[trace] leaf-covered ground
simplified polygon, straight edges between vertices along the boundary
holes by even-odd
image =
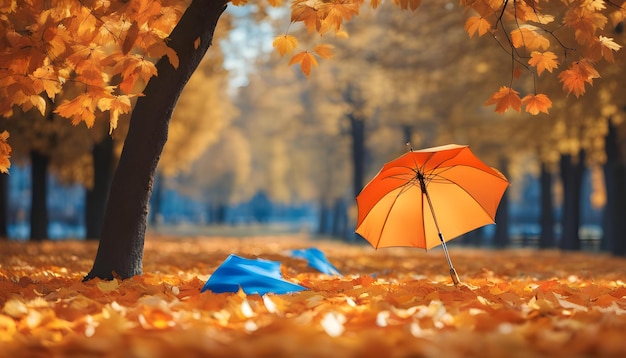
[[[145,275],[126,280],[80,282],[90,267],[97,245],[90,242],[0,243],[0,357],[190,357],[199,356],[273,357],[625,357],[626,350],[626,260],[605,255],[527,250],[493,251],[451,247],[451,256],[463,282],[458,288],[451,284],[442,250],[425,251],[400,248],[375,250],[365,245],[350,245],[327,241],[313,241],[298,237],[262,237],[243,239],[209,238],[168,238],[151,236],[147,239],[144,261]],[[285,295],[259,295],[200,293],[200,289],[213,271],[230,253],[281,261],[284,278],[307,287],[307,291]],[[304,261],[286,256],[284,250],[317,246],[344,275],[340,278],[319,274]]]

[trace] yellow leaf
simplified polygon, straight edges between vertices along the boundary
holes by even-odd
[[[487,33],[491,29],[491,24],[485,19],[481,17],[477,16],[473,16],[468,18],[465,24],[465,30],[468,34],[471,39],[476,33],[480,37]]]
[[[293,65],[294,64],[299,63],[302,71],[308,78],[310,74],[312,66],[318,66],[317,60],[310,52],[305,51],[294,55],[290,60],[289,65]]]
[[[273,43],[273,47],[277,49],[281,57],[285,55],[285,54],[289,54],[293,52],[293,50],[297,47],[298,43],[296,37],[289,35],[281,35],[283,36],[278,36],[274,39]]]
[[[551,108],[552,104],[551,100],[544,94],[532,95],[530,94],[521,99],[522,102],[525,106],[525,111],[533,115],[537,115],[540,111],[541,112],[548,114],[548,109]]]
[[[495,112],[499,113],[504,113],[510,107],[517,111],[517,112],[521,112],[521,100],[518,92],[506,86],[502,86],[499,90],[492,95],[486,102],[485,105],[489,105],[496,104]]]
[[[8,144],[9,132],[5,130],[0,134],[0,173],[8,173],[8,169],[10,168],[10,156],[12,149],[9,143]]]
[[[110,128],[109,135],[116,129],[120,114],[130,113],[131,107],[131,103],[129,95],[121,95],[119,96],[105,97],[100,99],[98,102],[98,108],[102,111],[109,111],[110,117]]]
[[[524,47],[529,51],[541,49],[545,50],[549,48],[550,44],[549,40],[544,36],[540,33],[540,29],[534,26],[530,25],[523,25],[518,28],[512,31],[511,32],[511,42],[515,48],[519,48]]]
[[[72,124],[77,125],[83,120],[90,129],[93,126],[95,119],[96,102],[91,94],[87,93],[84,93],[71,100],[66,100],[53,111],[62,117],[72,119]]]
[[[536,67],[538,76],[540,76],[546,70],[551,73],[552,73],[554,69],[558,67],[558,61],[557,57],[553,52],[549,51],[543,52],[534,51],[531,53],[531,57],[528,62],[530,65]]]
[[[330,58],[334,55],[332,51],[333,46],[332,45],[324,44],[319,44],[314,48],[314,52],[322,58],[326,59]]]

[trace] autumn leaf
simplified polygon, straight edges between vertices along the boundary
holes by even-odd
[[[139,27],[137,22],[133,21],[130,27],[126,33],[123,44],[122,45],[122,52],[124,55],[128,54],[133,47],[139,33]]]
[[[521,112],[521,100],[518,92],[506,86],[502,86],[499,90],[492,95],[486,102],[485,105],[489,105],[496,104],[495,112],[499,113],[503,113],[507,111],[509,107],[517,111],[517,112]]]
[[[110,126],[109,135],[116,129],[120,114],[129,113],[131,109],[131,105],[130,96],[126,95],[121,95],[119,96],[104,97],[99,100],[97,106],[102,111],[109,111],[110,117]]]
[[[291,22],[303,22],[309,32],[317,30],[321,25],[320,20],[318,17],[319,4],[315,1],[303,0],[294,0],[291,4]]]
[[[330,58],[334,55],[332,51],[333,46],[332,45],[324,44],[319,44],[315,46],[314,51],[314,52],[322,58],[326,59]]]
[[[511,42],[515,48],[519,48],[524,47],[530,51],[535,50],[541,49],[545,50],[549,48],[550,44],[549,40],[539,32],[543,31],[536,26],[530,25],[523,25],[510,32]]]
[[[282,5],[283,4],[283,0],[268,0],[268,3],[273,7],[278,7]]]
[[[468,34],[471,39],[476,33],[480,37],[487,33],[491,28],[491,24],[485,19],[481,17],[477,16],[473,16],[468,18],[465,24],[465,30]]]
[[[370,7],[373,9],[377,9],[378,7],[382,2],[382,0],[370,0]]]
[[[593,84],[593,79],[601,76],[589,61],[583,60],[577,62],[573,62],[568,69],[561,72],[558,77],[563,86],[563,88],[568,94],[573,93],[577,98],[581,95],[585,93],[585,83]]]
[[[4,130],[0,135],[0,173],[8,173],[10,166],[10,161],[11,153],[12,149],[8,142],[9,135],[8,131]]]
[[[304,74],[308,77],[310,74],[312,66],[318,66],[318,62],[314,55],[306,51],[294,55],[290,60],[289,65],[292,65],[297,63],[300,64],[301,69]]]
[[[291,54],[298,44],[296,37],[289,35],[281,35],[283,36],[278,36],[274,39],[273,43],[273,47],[277,49],[281,57],[287,54]]]
[[[588,58],[593,61],[597,61],[603,58],[608,62],[612,63],[615,61],[613,52],[620,50],[621,46],[615,42],[613,38],[609,38],[604,36],[599,36],[587,50],[585,53]]]
[[[394,4],[395,4],[399,7],[404,10],[410,9],[410,10],[414,11],[418,8],[421,3],[421,0],[393,0]]]
[[[537,71],[537,75],[541,76],[545,69],[546,70],[551,73],[552,73],[554,69],[558,67],[558,59],[556,55],[550,51],[542,52],[536,51],[531,52],[531,57],[528,62],[532,66],[536,67]]]
[[[537,115],[540,111],[541,112],[548,114],[548,109],[551,108],[552,104],[551,100],[544,94],[540,94],[534,95],[530,94],[523,97],[521,101],[524,106],[525,104],[525,111],[533,115]]]
[[[95,120],[95,116],[94,112],[97,106],[97,102],[92,94],[88,93],[83,93],[71,100],[66,100],[53,111],[62,117],[72,119],[72,125],[78,125],[82,120],[90,129],[93,125]]]
[[[594,42],[596,38],[595,34],[597,29],[603,29],[609,19],[601,13],[597,12],[597,9],[583,6],[571,6],[566,13],[563,21],[565,25],[573,29],[576,40],[581,44],[586,45]],[[592,1],[582,3],[593,3]]]

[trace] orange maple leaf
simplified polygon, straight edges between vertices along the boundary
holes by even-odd
[[[603,58],[608,62],[612,63],[615,62],[613,52],[620,50],[621,46],[615,42],[613,38],[603,36],[599,36],[587,50],[585,53],[586,57],[593,61]]]
[[[12,149],[8,142],[9,134],[5,129],[0,135],[0,173],[8,173],[8,169],[10,168],[10,156]]]
[[[525,47],[528,51],[541,49],[545,50],[549,48],[550,44],[549,40],[544,36],[540,33],[541,29],[535,26],[531,25],[523,25],[518,28],[512,31],[511,32],[511,42],[515,48]]]
[[[290,60],[289,65],[293,65],[294,64],[299,63],[302,71],[307,77],[310,75],[311,70],[313,66],[318,66],[318,62],[314,55],[308,52],[309,51],[305,51],[294,55]]]
[[[72,119],[72,124],[77,125],[83,120],[86,124],[89,129],[93,126],[95,119],[95,115],[94,113],[96,109],[97,101],[91,93],[84,93],[71,100],[66,100],[53,111],[62,117]]]
[[[377,9],[378,7],[382,2],[382,0],[370,0],[370,7],[373,9]]]
[[[410,9],[414,11],[418,8],[421,3],[421,0],[393,0],[394,4],[395,4],[399,7],[404,10]]]
[[[464,27],[470,38],[472,38],[476,33],[480,37],[487,33],[491,29],[491,24],[485,19],[481,17],[477,16],[473,16],[468,18],[466,22]]]
[[[320,7],[318,3],[307,0],[294,0],[291,5],[291,22],[303,22],[309,32],[311,32],[319,28],[321,24],[318,13],[319,7]]]
[[[546,70],[551,73],[552,73],[554,69],[558,67],[558,59],[556,55],[550,51],[542,52],[536,51],[531,52],[531,57],[528,62],[532,66],[536,67],[538,76],[540,76]]]
[[[274,39],[273,43],[273,47],[277,49],[281,57],[285,55],[285,54],[289,54],[293,52],[293,50],[297,47],[298,43],[296,37],[289,35],[281,35],[283,36],[278,36]]]
[[[563,22],[568,26],[574,30],[574,34],[577,41],[582,44],[591,44],[595,39],[595,30],[604,28],[608,20],[607,17],[593,8],[589,8],[584,6],[585,3],[592,3],[590,2],[582,2],[577,6],[571,6],[566,13]]]
[[[314,52],[322,58],[326,59],[330,58],[334,55],[332,51],[333,46],[328,44],[319,44],[314,48]]]
[[[524,106],[525,104],[525,111],[533,115],[537,115],[540,111],[541,112],[548,114],[548,109],[551,108],[552,104],[551,100],[544,94],[540,94],[534,95],[530,94],[523,97],[521,101]]]
[[[490,97],[485,103],[486,106],[496,104],[495,112],[500,113],[504,113],[510,107],[517,111],[517,112],[521,112],[521,100],[518,92],[506,86],[501,86],[501,88]]]
[[[570,66],[570,68],[561,72],[558,77],[563,84],[563,89],[568,93],[573,93],[577,98],[581,95],[585,93],[585,83],[593,84],[593,78],[600,78],[600,75],[590,62],[586,60],[582,60],[577,62],[573,62]]]
[[[109,135],[116,129],[120,114],[129,113],[131,109],[131,105],[130,96],[126,95],[122,95],[118,96],[114,96],[106,97],[99,99],[97,106],[102,111],[109,111],[110,117],[110,126]]]

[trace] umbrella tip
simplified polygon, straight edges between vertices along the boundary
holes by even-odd
[[[412,152],[414,150],[410,142],[406,142],[406,146],[410,149],[408,150]]]

